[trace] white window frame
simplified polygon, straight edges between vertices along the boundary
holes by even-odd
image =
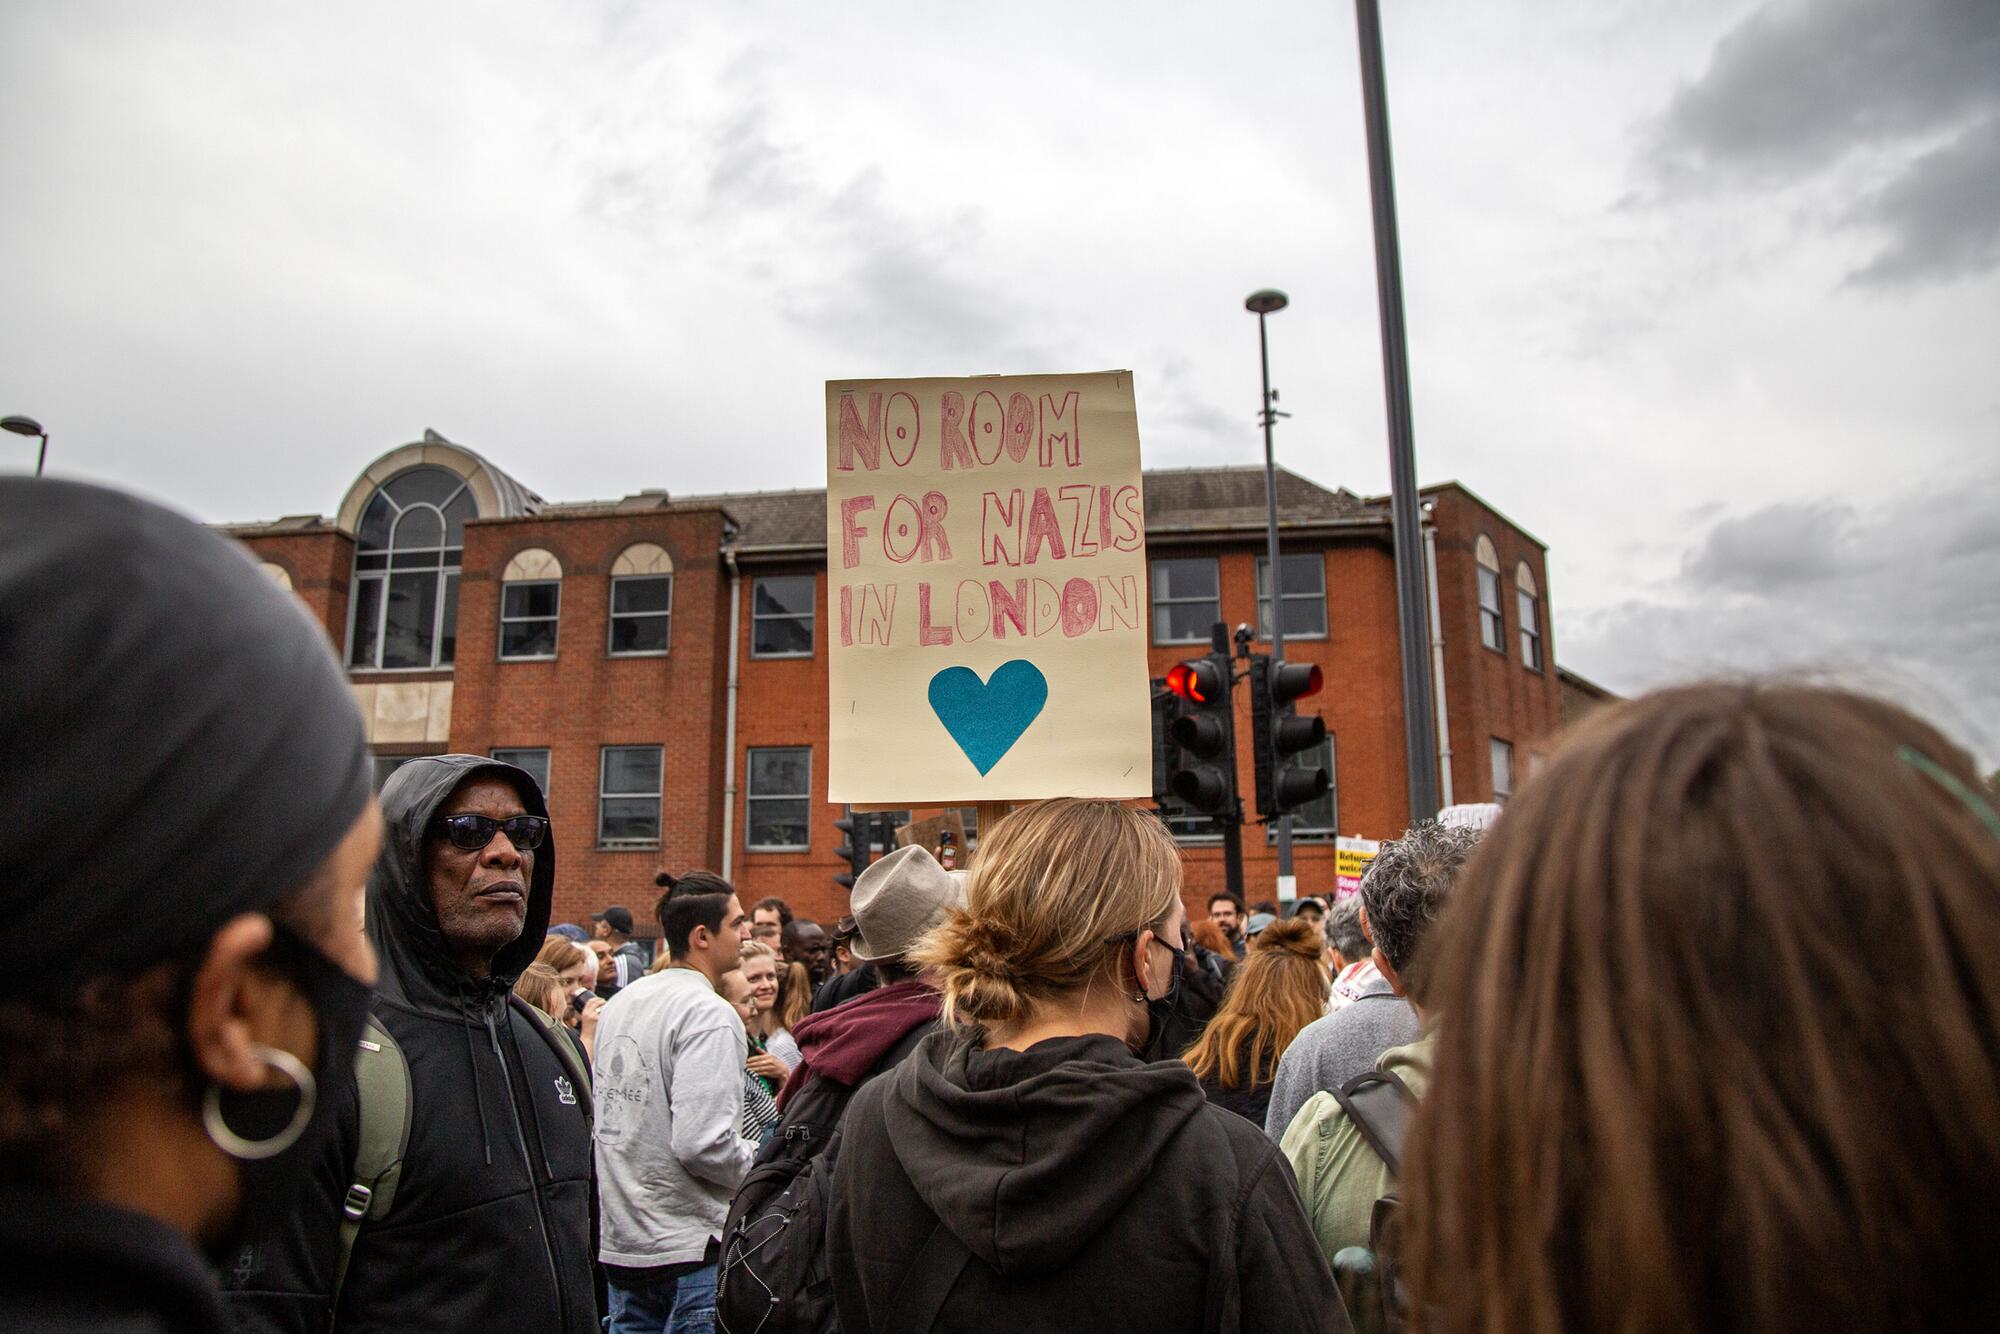
[[[812,834],[812,806],[813,746],[782,745],[747,747],[744,768],[745,809],[744,834],[746,851],[765,853],[805,853],[810,851]],[[806,838],[802,844],[762,844],[752,841],[756,825],[755,814],[757,801],[773,801],[797,802],[803,800],[806,805]],[[756,789],[756,773],[755,756],[761,752],[801,752],[805,754],[805,789],[803,793],[759,793]]]
[[[671,647],[675,576],[670,573],[660,574],[612,575],[608,592],[606,653],[608,657],[624,658],[663,657],[670,653]],[[621,612],[616,611],[617,589],[624,584],[663,579],[667,585],[667,606],[665,611]],[[618,650],[613,647],[617,624],[621,621],[637,621],[659,619],[666,622],[666,646],[658,649]]]
[[[1513,794],[1515,774],[1514,748],[1511,742],[1498,737],[1491,737],[1489,748],[1490,774],[1495,802],[1505,804]]]
[[[1501,600],[1500,569],[1497,553],[1490,539],[1482,533],[1477,540],[1475,552],[1480,641],[1485,648],[1506,656],[1504,614]]]
[[[615,745],[609,744],[600,746],[600,769],[598,790],[597,847],[604,850],[659,848],[663,831],[663,800],[664,746],[656,743],[631,743]],[[604,835],[605,803],[607,799],[618,800],[642,799],[649,797],[655,802],[656,831],[651,839],[606,839]],[[613,751],[651,750],[658,759],[652,792],[636,791],[607,792],[606,787],[610,756]]]
[[[462,566],[462,547],[395,548],[395,533],[403,518],[416,509],[431,509],[440,521],[440,544],[449,543],[450,523],[444,512],[462,495],[472,495],[465,478],[439,502],[416,501],[406,506],[384,493],[406,474],[422,469],[453,474],[433,463],[402,470],[381,484],[362,506],[363,519],[379,496],[392,508],[387,547],[361,549],[358,532],[347,607],[347,633],[342,660],[348,672],[416,673],[451,670],[456,659],[456,605]],[[437,580],[431,634],[432,652],[430,664],[393,667],[382,666],[391,578],[397,574],[431,573]],[[354,662],[356,624],[362,588],[373,583],[377,590],[372,662]],[[396,569],[396,557],[435,553],[438,564],[420,569]],[[441,657],[447,615],[452,623],[454,652],[451,661]],[[384,556],[381,567],[361,568],[363,557]],[[478,517],[477,501],[474,497],[471,517]]]
[[[750,593],[750,657],[761,660],[809,659],[814,656],[817,646],[817,601],[818,583],[816,575],[766,575],[753,578]],[[758,609],[756,593],[759,586],[778,580],[804,581],[810,591],[806,612],[763,612]],[[804,621],[809,643],[807,649],[778,652],[760,651],[757,647],[757,630],[760,622],[779,621]]]
[[[535,770],[514,756],[541,755],[541,774],[537,781],[545,802],[549,796],[549,785],[552,774],[552,753],[549,747],[496,747],[490,751],[490,757],[498,762],[511,764],[529,773],[531,777],[535,777]]]
[[[546,653],[529,654],[507,652],[506,645],[508,625],[547,624],[553,627],[552,645],[559,642],[559,633],[562,591],[561,578],[505,581],[500,586],[498,659],[502,661],[552,661],[557,655],[555,647]],[[509,615],[507,609],[508,590],[534,588],[548,585],[556,590],[556,610],[548,616],[527,616]]]
[[[1189,638],[1164,638],[1160,636],[1161,623],[1158,611],[1162,606],[1213,605],[1215,614],[1209,618],[1209,625],[1224,619],[1221,612],[1221,587],[1219,558],[1211,556],[1164,556],[1152,559],[1149,568],[1149,611],[1151,643],[1159,645],[1203,644],[1210,643],[1210,631],[1205,627],[1199,635]],[[1160,567],[1169,564],[1189,564],[1206,563],[1215,570],[1215,594],[1196,597],[1171,597],[1161,595]]]
[[[1525,562],[1519,562],[1516,572],[1517,611],[1523,666],[1530,671],[1540,672],[1544,670],[1543,660],[1539,593],[1532,572]]]
[[[1284,636],[1287,641],[1327,640],[1330,633],[1330,614],[1328,606],[1325,575],[1325,557],[1323,552],[1289,553],[1280,551],[1280,560],[1285,564],[1303,564],[1309,562],[1318,574],[1318,589],[1294,590],[1287,581],[1282,593],[1282,600],[1287,603],[1316,603],[1320,612],[1321,626],[1317,631],[1296,632],[1287,627]],[[1256,557],[1257,632],[1259,639],[1271,640],[1271,624],[1267,621],[1270,599],[1267,555]]]

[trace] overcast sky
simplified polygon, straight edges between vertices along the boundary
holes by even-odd
[[[1388,475],[1353,11],[1339,4],[655,4],[540,0],[317,6],[8,0],[0,18],[0,412],[31,412],[52,429],[51,472],[125,484],[213,521],[331,511],[366,462],[430,427],[479,449],[549,499],[821,485],[826,378],[1132,368],[1149,466],[1258,462],[1256,341],[1244,294],[1274,284],[1294,300],[1271,324],[1282,463],[1323,483],[1380,493]],[[1549,545],[1557,660],[1622,692],[1716,667],[1809,667],[1899,693],[2000,764],[2000,4],[1990,0],[1466,0],[1384,6],[1421,478],[1461,480]],[[32,466],[32,442],[0,436],[0,469]]]

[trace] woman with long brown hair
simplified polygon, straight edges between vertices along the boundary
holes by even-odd
[[[1329,983],[1321,933],[1312,921],[1297,917],[1273,923],[1255,937],[1216,1013],[1183,1058],[1196,1076],[1210,1102],[1263,1126],[1279,1059],[1301,1029],[1325,1013]]]
[[[1346,1329],[1342,1308],[1282,1162],[1259,1128],[1210,1104],[1183,1063],[1138,1057],[1174,999],[1186,940],[1179,849],[1155,815],[1111,802],[1059,799],[1023,806],[984,832],[969,874],[966,903],[906,955],[942,992],[942,1026],[889,1072],[862,1085],[847,1108],[828,1215],[827,1253],[843,1328],[940,1330],[1090,1329],[1102,1333]]]
[[[1711,684],[1675,689],[1601,711],[1565,744],[1486,836],[1441,927],[1432,991],[1440,1014],[1433,1083],[1411,1137],[1404,1178],[1411,1297],[1443,1331],[1781,1331],[1992,1329],[2000,1306],[2000,824],[1965,754],[1897,706],[1846,692],[1791,684]]]

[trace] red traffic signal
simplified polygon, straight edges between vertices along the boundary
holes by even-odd
[[[1172,693],[1195,704],[1206,707],[1228,698],[1228,686],[1215,662],[1203,658],[1176,663],[1169,671],[1165,679],[1167,687]]]

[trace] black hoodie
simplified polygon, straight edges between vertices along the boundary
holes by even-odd
[[[381,795],[388,836],[368,887],[368,929],[382,963],[375,1014],[404,1050],[412,1081],[412,1125],[401,1179],[389,1216],[361,1230],[341,1294],[336,1328],[341,1331],[452,1329],[528,1330],[584,1334],[598,1329],[592,1270],[592,1146],[581,1097],[543,1029],[508,1003],[510,984],[539,951],[548,924],[555,870],[554,830],[535,854],[523,933],[495,956],[488,979],[473,979],[452,960],[432,907],[423,862],[426,829],[448,795],[473,774],[490,773],[512,781],[530,814],[546,815],[546,805],[526,772],[482,757],[455,755],[414,760],[395,772]],[[341,1211],[359,1138],[358,1096],[352,1084],[333,1095],[341,1098],[339,1129],[282,1232],[245,1252],[227,1279],[242,1328],[321,1332],[327,1327]]]
[[[1051,1039],[1022,1052],[977,1049],[963,1033],[939,1032],[888,1075],[863,1086],[846,1113],[829,1217],[829,1257],[842,1313],[867,1313],[862,1334],[882,1330],[893,1293],[940,1219],[972,1255],[933,1327],[938,1331],[1057,1329],[1175,1334],[1181,1331],[1346,1331],[1349,1324],[1284,1162],[1258,1126],[1209,1105],[1185,1064],[1142,1062],[1114,1037]]]

